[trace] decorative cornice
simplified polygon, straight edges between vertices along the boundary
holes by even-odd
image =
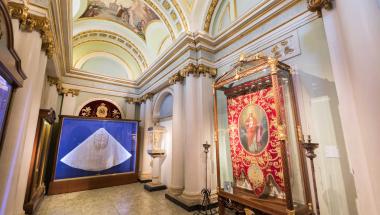
[[[307,0],[308,8],[309,11],[313,12],[317,12],[321,15],[322,14],[320,14],[322,9],[331,10],[333,8],[332,1],[330,0]]]
[[[205,32],[209,32],[212,18],[217,5],[219,1],[220,0],[212,0],[212,1],[208,10],[208,11],[205,22],[204,26],[204,30]]]
[[[152,99],[154,95],[153,93],[148,93],[139,98],[126,97],[126,101],[129,103],[139,104],[144,102],[148,100],[148,99]]]
[[[54,49],[54,42],[53,35],[48,18],[39,16],[29,13],[29,8],[24,4],[13,2],[8,2],[9,13],[11,17],[20,21],[20,29],[28,32],[37,31],[40,33],[42,41],[42,50],[44,50],[49,58],[53,57]]]

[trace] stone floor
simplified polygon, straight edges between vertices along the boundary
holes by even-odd
[[[48,196],[44,199],[36,213],[38,215],[147,215],[151,214],[158,215],[183,215],[194,214],[189,212],[188,212],[166,199],[164,195],[166,191],[149,192],[143,189],[143,184],[137,183],[114,187],[64,194]]]

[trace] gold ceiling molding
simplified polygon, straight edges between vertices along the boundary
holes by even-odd
[[[182,23],[186,32],[187,31],[189,30],[188,27],[188,26],[185,16],[182,11],[177,1],[178,0],[172,0],[172,2],[180,17]]]
[[[330,0],[307,0],[308,7],[309,11],[314,12],[318,12],[319,15],[321,15],[321,11],[322,9],[331,10],[333,8],[332,1]]]
[[[141,50],[128,39],[127,38],[115,33],[110,31],[100,30],[88,30],[90,31],[85,31],[78,34],[73,37],[73,43],[74,41],[73,47],[77,46],[78,41],[82,39],[86,39],[90,37],[105,37],[109,39],[111,39],[120,43],[131,49],[131,54],[135,57],[137,62],[141,62],[141,63],[142,68],[147,68],[148,66],[147,61]]]
[[[167,20],[165,16],[157,6],[150,0],[145,0],[145,1],[154,11],[158,13],[160,18],[162,18],[163,22],[164,22],[168,29],[172,39],[174,40],[175,39],[175,35],[173,29],[172,29],[170,24],[168,20]]]
[[[40,33],[42,41],[42,50],[44,50],[49,58],[52,58],[54,51],[54,45],[53,32],[52,34],[50,23],[48,18],[39,16],[29,13],[29,8],[24,4],[13,2],[8,2],[8,7],[9,13],[11,17],[20,21],[20,29],[27,32],[36,31]]]
[[[170,77],[168,81],[170,85],[172,85],[178,82],[182,82],[185,78],[191,74],[195,77],[198,77],[202,75],[205,76],[207,75],[212,78],[215,78],[217,74],[217,70],[214,68],[212,68],[203,64],[197,65],[192,64],[194,63],[190,63],[181,70],[173,75],[174,76]]]
[[[143,96],[138,98],[126,97],[126,101],[129,103],[139,104],[144,102],[148,100],[148,99],[152,99],[154,95],[153,93],[148,93],[144,95]]]
[[[212,0],[212,1],[208,10],[208,11],[205,22],[204,26],[204,30],[205,32],[209,32],[212,18],[217,5],[219,1],[220,0]]]

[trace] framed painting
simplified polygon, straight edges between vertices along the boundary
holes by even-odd
[[[68,116],[63,116],[61,119],[61,127],[55,154],[55,167],[49,192],[50,194],[76,191],[120,184],[137,181],[137,168],[138,132],[138,121],[114,119],[94,118],[88,118]],[[102,185],[101,181],[105,180],[109,182]],[[64,185],[71,181],[73,184]]]

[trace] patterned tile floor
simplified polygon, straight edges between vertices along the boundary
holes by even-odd
[[[143,184],[137,183],[132,184],[99,189],[58,195],[48,196],[44,199],[36,213],[38,215],[148,215],[152,214],[157,215],[189,215],[194,213],[188,212],[166,199],[164,195],[166,191],[149,192],[143,189]]]

